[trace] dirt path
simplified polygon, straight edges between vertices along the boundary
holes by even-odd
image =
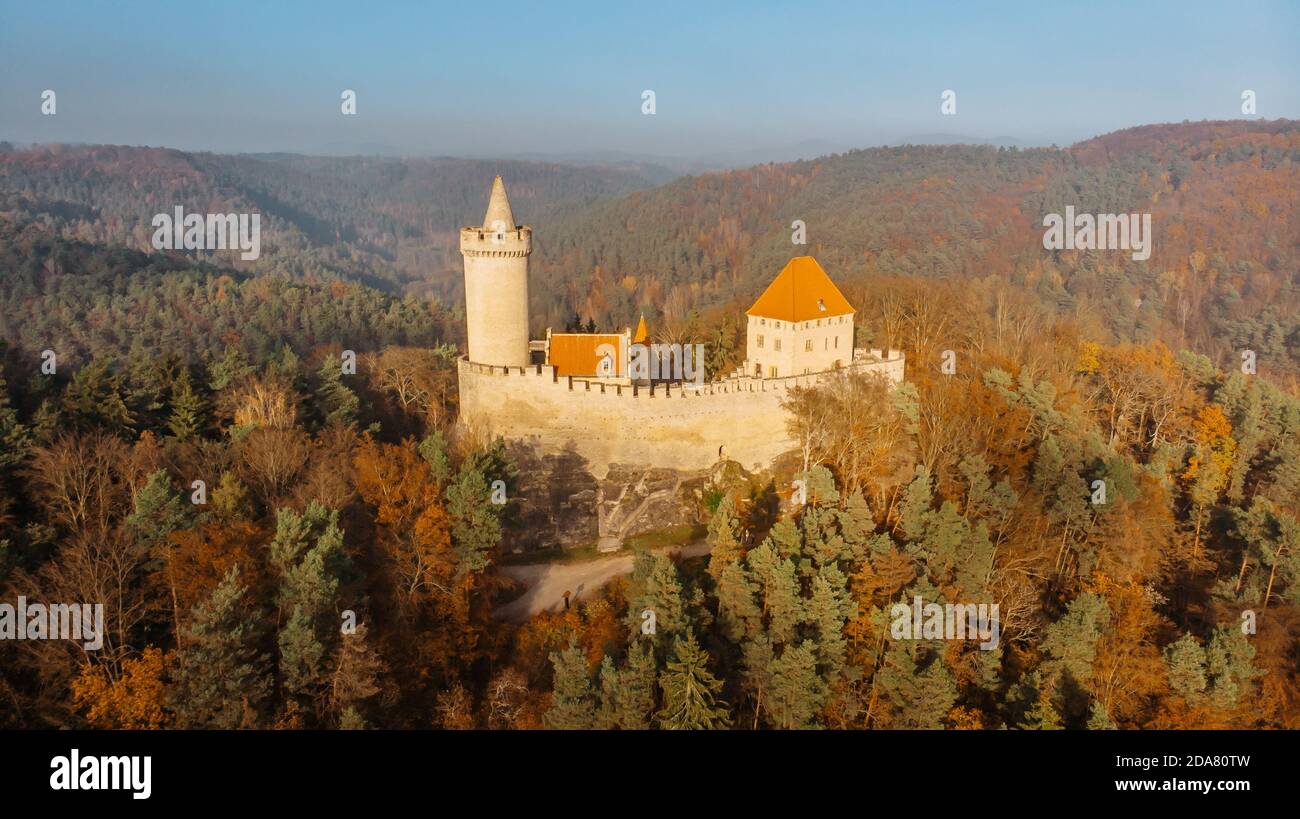
[[[634,554],[625,554],[576,563],[546,563],[499,567],[499,572],[526,585],[527,589],[520,597],[492,612],[496,619],[514,622],[521,622],[542,611],[561,611],[564,605],[563,594],[569,590],[571,605],[592,594],[615,577],[630,573],[633,567]],[[707,554],[709,550],[708,544],[702,541],[681,547],[672,547],[667,550],[689,557]]]

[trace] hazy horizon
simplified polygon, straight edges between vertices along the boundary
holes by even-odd
[[[1297,118],[1300,100],[1292,79],[1300,73],[1300,58],[1287,37],[1300,27],[1300,9],[1271,3],[1246,11],[1215,3],[1160,3],[1133,10],[1119,3],[1090,6],[1085,21],[1063,10],[1017,2],[992,14],[925,4],[868,10],[816,5],[792,12],[762,5],[668,6],[652,10],[570,5],[469,13],[459,4],[406,9],[380,3],[359,17],[338,3],[198,6],[180,15],[154,4],[80,6],[57,1],[37,6],[0,0],[0,139],[21,143],[109,143],[231,153],[377,154],[509,158],[606,155],[725,162],[795,158],[805,150],[833,151],[913,141],[963,141],[1060,146],[1137,124],[1241,117],[1241,93],[1255,91],[1258,119]],[[57,92],[56,114],[41,114],[41,95],[47,89]],[[356,92],[356,116],[340,112],[343,90]],[[956,115],[939,112],[945,90],[956,92]],[[641,113],[645,89],[655,91],[655,115]],[[1099,20],[1114,25],[1111,37],[1095,38]],[[1092,33],[1075,37],[1082,21]]]

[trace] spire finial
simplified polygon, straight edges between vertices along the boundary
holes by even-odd
[[[516,225],[501,176],[497,175],[494,179],[487,209],[483,225],[484,229],[497,229],[504,225],[504,230],[515,230]]]

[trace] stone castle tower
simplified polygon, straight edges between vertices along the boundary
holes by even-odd
[[[501,177],[496,175],[482,227],[463,227],[460,234],[460,250],[464,258],[466,318],[468,337],[468,360],[478,364],[519,367],[529,364],[528,258],[532,251],[532,228],[516,224]]]

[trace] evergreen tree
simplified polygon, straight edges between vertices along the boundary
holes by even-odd
[[[31,432],[21,424],[17,413],[10,405],[10,399],[4,378],[0,374],[0,470],[8,470],[25,460],[31,441]]]
[[[818,665],[827,680],[834,681],[847,671],[847,645],[843,632],[846,623],[857,615],[857,605],[848,592],[848,580],[834,563],[822,565],[812,584],[812,594],[808,604],[810,620],[816,631],[816,654]]]
[[[172,386],[171,397],[171,411],[167,424],[169,429],[176,438],[185,440],[201,433],[206,425],[206,407],[204,401],[193,388],[189,368],[182,366]]]
[[[734,504],[730,495],[726,495],[711,519],[708,527],[707,540],[711,550],[708,571],[715,581],[719,581],[724,570],[727,566],[736,562],[743,554],[738,520],[734,512]]]
[[[1224,708],[1233,708],[1252,693],[1254,680],[1264,674],[1253,666],[1255,650],[1247,636],[1238,629],[1229,627],[1217,627],[1213,633],[1205,652],[1207,670],[1213,681],[1212,695],[1217,705]]]
[[[231,346],[226,346],[221,357],[212,359],[208,365],[208,373],[209,385],[213,392],[220,392],[235,383],[254,372],[254,368],[238,348]]]
[[[422,440],[417,449],[419,453],[429,465],[433,479],[440,485],[445,485],[450,478],[452,473],[451,463],[447,453],[447,444],[440,430],[434,430]]]
[[[684,637],[674,637],[672,655],[660,677],[660,685],[664,694],[664,704],[657,717],[661,728],[675,730],[705,730],[729,727],[729,715],[725,703],[718,702],[716,697],[723,684],[707,670],[708,654],[698,644],[692,632],[688,629]]]
[[[1202,696],[1207,686],[1207,680],[1205,666],[1206,660],[1205,651],[1191,634],[1184,634],[1180,639],[1166,647],[1164,653],[1170,688],[1191,702]]]
[[[347,566],[342,533],[338,526],[338,513],[313,501],[301,515],[286,507],[278,512],[276,534],[270,545],[270,559],[281,575],[278,601],[281,611],[290,613],[277,635],[280,675],[286,693],[315,702],[328,685],[326,661],[338,640],[338,629],[336,625],[337,591]]]
[[[654,612],[655,630],[652,639],[657,648],[665,649],[673,638],[686,630],[688,623],[681,582],[677,568],[665,554],[639,550],[635,554],[631,581],[627,592],[628,610],[626,619],[631,640],[636,640],[641,634],[644,611]]]
[[[817,658],[811,641],[805,641],[796,645],[788,645],[772,663],[770,687],[764,702],[764,710],[773,726],[786,729],[814,727],[814,718],[824,704],[828,689],[824,680],[817,672]]]
[[[341,365],[341,359],[332,353],[326,357],[317,373],[317,383],[314,394],[321,418],[326,425],[353,426],[356,422],[360,405],[358,397],[344,382]]]
[[[891,706],[891,727],[933,729],[944,727],[944,721],[957,698],[957,687],[940,657],[912,641],[893,641],[887,648],[884,666],[877,672],[878,687]],[[919,663],[917,654],[928,654]]]
[[[486,569],[491,562],[491,555],[500,540],[501,530],[499,507],[492,503],[490,486],[485,475],[468,459],[461,466],[454,481],[446,487],[447,511],[452,521],[452,540],[456,563],[456,581],[463,585],[467,578]]]
[[[149,475],[145,484],[135,494],[133,512],[126,517],[126,522],[138,539],[154,552],[164,547],[169,534],[187,527],[190,521],[192,505],[185,502],[181,495],[174,490],[166,470],[159,469]]]
[[[726,565],[719,580],[717,593],[718,605],[718,618],[724,635],[733,642],[739,643],[762,630],[762,613],[755,601],[756,587],[749,577],[742,560]]]
[[[256,617],[246,604],[247,589],[239,581],[238,567],[234,566],[225,576],[207,600],[195,607],[186,642],[177,652],[177,668],[172,706],[177,715],[179,727],[190,728],[208,727],[230,729],[248,726],[260,705],[270,692],[268,657],[258,651]]]
[[[619,673],[619,688],[615,700],[616,724],[624,730],[639,730],[649,728],[656,701],[656,685],[657,669],[652,648],[648,641],[640,640],[630,648],[624,666]]]
[[[577,643],[576,638],[571,638],[568,647],[561,652],[549,654],[553,669],[552,702],[543,717],[545,728],[563,730],[579,730],[592,728],[596,725],[597,712],[591,689],[585,654]]]

